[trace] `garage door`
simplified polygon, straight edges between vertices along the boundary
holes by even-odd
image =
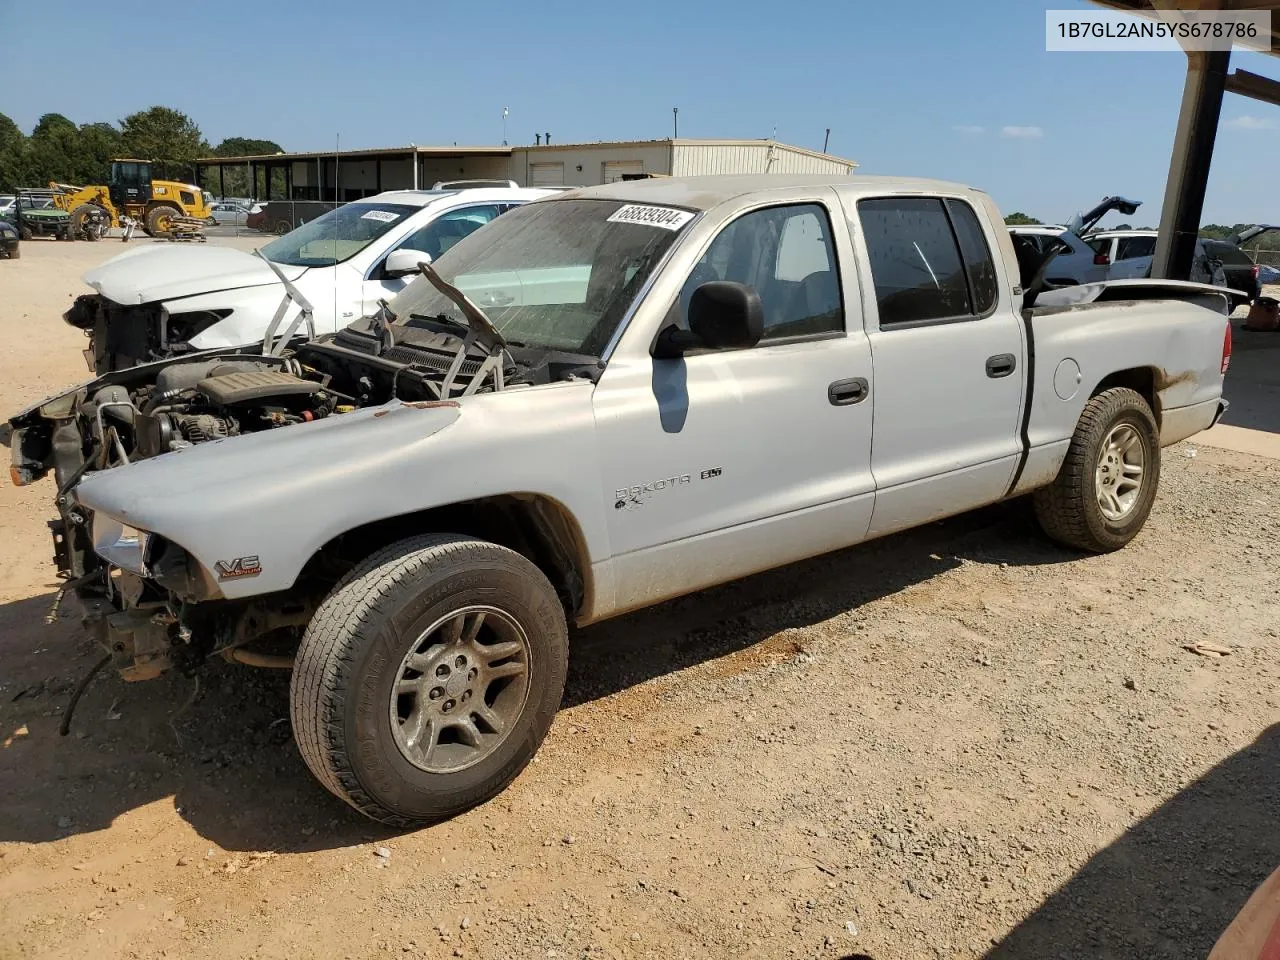
[[[564,166],[562,162],[538,162],[529,164],[529,179],[528,186],[533,187],[562,186],[564,182]]]
[[[644,172],[642,160],[626,160],[624,161],[606,161],[603,165],[603,183],[611,183],[621,180],[624,174],[640,174]]]

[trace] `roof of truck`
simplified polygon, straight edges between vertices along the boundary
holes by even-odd
[[[624,181],[570,191],[560,195],[564,199],[583,198],[610,199],[645,203],[670,204],[699,210],[708,209],[728,200],[748,194],[778,189],[804,187],[843,187],[862,192],[923,193],[970,191],[976,189],[957,183],[930,179],[875,176],[762,174],[744,174],[685,177],[669,177]]]

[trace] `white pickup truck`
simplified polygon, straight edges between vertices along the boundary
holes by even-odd
[[[302,756],[324,786],[370,817],[401,826],[450,816],[499,792],[535,753],[560,703],[568,658],[567,628],[1015,496],[1032,493],[1043,530],[1073,550],[1114,551],[1139,533],[1156,496],[1162,447],[1209,427],[1220,414],[1230,343],[1224,291],[1195,283],[1126,281],[1038,293],[1045,270],[1028,249],[1017,249],[990,197],[972,188],[928,180],[759,176],[630,181],[566,193],[517,208],[453,246],[371,320],[276,354],[206,354],[116,373],[49,402],[13,419],[14,476],[29,480],[56,468],[63,505],[59,561],[90,604],[89,624],[123,675],[136,679],[219,655],[250,664],[292,666],[291,717]]]

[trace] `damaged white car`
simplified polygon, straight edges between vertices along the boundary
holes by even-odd
[[[80,295],[63,319],[86,332],[92,341],[83,353],[91,370],[99,374],[194,351],[240,346],[261,340],[283,293],[280,278],[267,263],[249,253],[226,247],[164,244],[137,247],[84,274],[84,280],[96,293]],[[512,186],[503,188],[468,188],[387,192],[338,207],[263,246],[260,252],[314,304],[313,324],[318,333],[331,332],[377,310],[379,300],[395,295],[417,271],[418,252],[437,257],[463,238],[510,209],[553,192]],[[405,251],[398,262],[388,260],[396,251]]]

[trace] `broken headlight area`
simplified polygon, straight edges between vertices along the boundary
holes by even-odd
[[[110,565],[143,577],[148,575],[147,561],[151,542],[151,534],[131,526],[111,516],[98,512],[92,518],[92,539],[95,552]]]
[[[63,317],[67,324],[86,331],[91,345],[82,352],[91,371],[98,375],[189,352],[190,339],[232,314],[230,309],[171,313],[158,303],[120,305],[98,294],[86,294],[78,297]]]

